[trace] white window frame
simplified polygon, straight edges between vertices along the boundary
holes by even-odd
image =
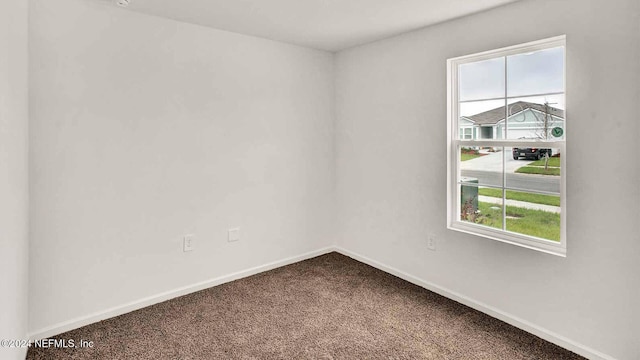
[[[479,236],[559,256],[566,256],[566,165],[567,113],[565,109],[564,130],[564,136],[562,140],[550,141],[524,139],[520,140],[490,139],[462,140],[459,136],[459,126],[458,67],[463,64],[558,47],[563,47],[564,51],[565,65],[564,75],[566,79],[566,37],[564,35],[475,54],[452,58],[447,60],[447,102],[448,106],[447,115],[448,119],[447,134],[447,225],[449,229]],[[560,197],[560,242],[553,241],[463,221],[460,220],[461,209],[460,200],[461,185],[457,182],[460,177],[460,154],[459,147],[541,147],[542,143],[545,148],[558,148],[561,154]],[[504,183],[505,171],[503,161],[503,189],[526,191],[526,189],[516,189],[509,187]],[[524,97],[546,94],[525,94],[517,97]],[[564,80],[564,95],[566,100],[566,80]],[[506,199],[506,191],[503,191],[503,205]],[[506,97],[506,88],[504,99],[509,100],[514,97]],[[507,154],[503,151],[503,156],[512,156]],[[505,89],[507,80],[505,75]]]

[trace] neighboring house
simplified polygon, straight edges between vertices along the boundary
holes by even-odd
[[[548,105],[520,101],[509,105],[507,113],[504,106],[470,116],[465,116],[461,117],[459,122],[460,130],[460,139],[552,139],[551,130],[556,127],[564,129],[565,111]],[[508,112],[509,115],[505,125],[505,116]],[[545,130],[545,120],[546,122],[546,133]]]

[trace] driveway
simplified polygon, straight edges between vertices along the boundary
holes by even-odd
[[[461,165],[461,170],[476,170],[496,172],[502,172],[503,152],[492,152],[484,156],[462,162]],[[505,167],[506,173],[514,173],[516,169],[532,162],[533,161],[519,160],[514,160],[511,153],[507,152]]]

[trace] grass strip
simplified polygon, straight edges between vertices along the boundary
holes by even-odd
[[[535,174],[544,175],[559,176],[560,174],[560,168],[549,168],[546,170],[542,167],[541,167],[524,166],[519,168],[514,172],[518,173],[527,174]]]
[[[466,161],[477,158],[482,156],[484,155],[478,155],[467,153],[461,153],[460,156],[461,161]]]
[[[549,159],[548,166],[558,167],[562,166],[560,164],[560,157],[550,157]],[[528,164],[528,165],[533,166],[544,166],[545,164],[545,160],[543,157],[542,159],[534,161],[534,162]]]

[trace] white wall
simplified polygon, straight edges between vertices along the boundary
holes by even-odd
[[[640,100],[640,3],[636,0],[538,0],[521,2],[338,53],[336,57],[337,204],[340,235],[338,246],[467,298],[543,330],[582,348],[585,355],[601,353],[621,359],[640,359],[638,295],[640,267],[640,239],[638,228],[640,198],[637,107]],[[567,176],[568,256],[564,258],[446,230],[446,59],[563,34],[567,34]],[[426,249],[426,237],[431,232],[439,239],[435,253]]]
[[[26,1],[1,1],[0,6],[0,339],[27,339],[28,227],[28,134],[28,84],[27,65],[28,61],[27,42],[27,18],[28,10]],[[23,359],[27,348],[12,349],[0,347],[0,359]]]
[[[318,249],[331,244],[334,206],[333,85],[333,54],[143,15],[91,0],[33,0],[30,7],[31,177],[30,331],[35,334],[74,320],[174,289]],[[196,251],[183,253],[181,236],[187,233],[196,234]],[[241,226],[241,241],[227,243],[227,228]]]
[[[337,215],[340,246],[565,338],[567,341],[621,359],[637,358],[640,238],[637,234],[640,165],[635,144],[640,128],[632,115],[640,100],[638,5],[636,1],[529,0],[339,53],[332,62],[331,54],[167,20],[153,18],[88,0],[30,0],[31,238],[29,287],[29,330],[34,333],[181,287],[331,245]],[[567,105],[568,109],[568,258],[561,258],[446,230],[446,58],[567,33]],[[24,137],[0,134],[0,149],[16,162],[0,162],[22,176],[0,187],[2,228],[14,232],[18,247],[2,238],[2,273],[17,299],[3,292],[2,305],[14,310],[6,336],[24,337],[26,257]],[[24,98],[2,106],[2,126],[10,126],[12,134],[26,134]],[[23,51],[4,51],[7,46],[22,46],[15,35],[0,38],[1,53],[27,63]],[[181,235],[196,233],[196,251],[183,253]],[[243,239],[237,243],[226,243],[226,228],[241,226]],[[429,252],[424,243],[429,232],[438,235],[438,251]],[[10,85],[26,89],[12,66]],[[7,125],[4,110],[17,114]]]

